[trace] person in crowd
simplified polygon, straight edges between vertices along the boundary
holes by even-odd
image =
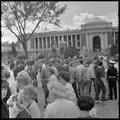
[[[83,64],[83,60],[80,60],[80,64],[76,67],[76,77],[78,84],[78,94],[81,95],[82,94],[82,90],[81,89],[83,85],[82,80],[82,72],[85,67]]]
[[[7,78],[8,84],[9,82],[9,86],[11,93],[12,94],[16,94],[17,92],[17,83],[14,78],[15,77],[10,77],[13,75],[9,73],[11,72],[7,71],[4,73],[6,80]]]
[[[30,77],[32,81],[32,84],[35,79],[35,73],[33,67],[33,66],[35,62],[34,60],[28,60],[26,68],[26,70]]]
[[[82,81],[81,92],[82,94],[86,94],[89,95],[90,93],[91,77],[91,73],[89,65],[89,61],[86,61],[86,64],[82,71],[82,78],[81,83]]]
[[[16,79],[17,74],[21,71],[23,71],[25,67],[25,65],[19,63],[19,62],[18,60],[15,66],[15,68],[13,72],[14,72],[14,76]]]
[[[96,82],[95,69],[94,71],[95,63],[94,65],[93,61],[91,61],[90,66],[89,64],[91,75],[91,82],[92,80],[90,87],[90,93],[91,91],[91,87],[93,82],[94,90],[96,93]]]
[[[27,110],[28,110],[30,115],[31,115],[32,118],[40,118],[41,117],[41,113],[39,108],[38,105],[35,100],[36,100],[38,92],[37,94],[37,90],[34,86],[28,85],[29,86],[25,86],[23,89],[22,93],[23,95],[24,101],[27,105]]]
[[[98,61],[98,66],[96,67],[95,68],[96,82],[96,90],[95,97],[96,103],[100,103],[102,105],[106,105],[104,104],[106,93],[105,87],[104,84],[105,78],[104,74],[105,76],[104,71],[102,67],[102,61]],[[101,92],[102,90],[101,99],[99,99],[100,94],[100,90]]]
[[[15,67],[15,63],[13,61],[10,65],[10,69],[8,70],[10,73],[10,79],[15,80],[14,73],[13,72]]]
[[[52,95],[54,99],[52,103],[48,104],[45,110],[44,114],[44,118],[77,118],[79,116],[79,112],[80,112],[77,106],[71,101],[66,99],[66,89],[64,85],[58,82],[54,82],[49,88],[49,91],[51,95]]]
[[[54,69],[50,67],[49,70],[50,75],[49,76],[47,86],[50,87],[48,86],[54,82],[58,82],[58,78],[56,77]]]
[[[75,67],[73,67],[73,63],[70,63],[69,71],[70,75],[70,82],[72,85],[75,92],[77,98],[79,96],[78,93],[78,86],[77,82],[76,75]]]
[[[2,76],[1,87],[1,99],[2,97],[1,104],[2,102],[1,108],[2,106],[1,114],[1,118],[9,118],[9,111],[6,103],[3,99],[6,97],[9,86],[9,84],[6,79]]]
[[[80,114],[79,118],[95,118],[96,116],[96,109],[94,107],[95,107],[95,100],[89,95],[82,95],[78,97],[78,102],[77,103],[80,110]],[[90,111],[94,108],[94,112],[95,110],[94,114],[91,114]]]
[[[48,79],[50,76],[49,67],[48,67],[44,64],[42,64],[41,76],[42,86],[44,91],[46,106],[48,104],[47,101],[48,95],[49,93],[47,85],[48,81]]]
[[[13,97],[16,96],[18,95],[16,94],[19,94],[21,91],[22,93],[22,91],[25,85],[26,86],[31,84],[31,80],[28,74],[26,73],[28,72],[22,71],[18,73],[16,78],[17,84],[18,92],[19,93],[15,94],[11,95],[9,99],[8,98],[7,103],[9,107],[9,116],[10,118],[14,116],[13,111],[12,113],[12,108],[14,104],[14,102]]]
[[[38,72],[37,76],[37,80],[38,86],[40,88],[42,88],[42,87],[41,74],[42,66],[39,66],[38,70],[37,74]]]
[[[58,76],[58,72],[56,67],[55,66],[55,60],[51,59],[50,60],[49,66],[54,69],[56,77]]]
[[[117,70],[114,66],[115,62],[114,61],[110,61],[109,64],[109,66],[107,72],[107,76],[109,84],[109,88],[110,98],[108,99],[113,100],[113,95],[115,100],[117,99]]]
[[[106,67],[105,72],[105,80],[104,84],[106,89],[106,95],[105,100],[109,100],[109,94],[110,96],[109,87],[109,83],[107,75],[108,67],[110,66]]]
[[[8,99],[9,99],[11,95],[11,91],[9,85],[7,89],[7,94],[6,95],[3,99],[4,102],[6,103]],[[6,72],[6,70],[2,70],[2,80],[7,80],[5,76]]]
[[[22,92],[21,92],[17,94],[13,96],[12,95],[12,99],[13,103],[11,104],[10,105],[11,109],[8,110],[10,111],[9,114],[10,112],[9,117],[12,118],[31,118],[31,117],[28,111],[27,110],[27,105],[23,99],[23,97]],[[9,100],[8,104],[10,102]]]
[[[69,82],[70,80],[70,74],[68,72],[62,71],[58,76],[59,82],[60,82],[64,85],[66,89],[66,93],[68,100],[70,100],[74,102],[75,103],[77,103],[77,100],[76,95],[71,83]]]

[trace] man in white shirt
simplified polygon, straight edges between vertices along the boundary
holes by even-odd
[[[87,61],[85,67],[82,71],[82,79],[81,83],[82,81],[81,92],[82,94],[86,94],[89,95],[90,93],[91,77],[91,71],[89,65],[89,61]]]
[[[83,60],[80,61],[80,66],[79,64],[76,68],[76,76],[78,84],[78,93],[79,95],[82,94],[80,90],[80,89],[82,85],[82,81],[81,83],[82,77],[82,72],[84,68],[85,68],[83,64]]]

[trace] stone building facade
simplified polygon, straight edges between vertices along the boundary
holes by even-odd
[[[112,22],[108,22],[97,19],[95,19],[95,20],[82,25],[81,24],[81,29],[73,30],[58,31],[54,31],[38,33],[34,33],[31,38],[28,42],[27,44],[28,52],[31,54],[35,54],[51,52],[51,44],[55,43],[56,45],[56,50],[59,51],[60,46],[60,42],[62,38],[66,43],[67,46],[74,46],[78,49],[80,50],[87,49],[89,52],[89,50],[93,50],[94,51],[98,49],[103,50],[110,48],[112,44],[118,44],[118,27],[114,27],[112,26]],[[20,51],[24,51],[21,44],[18,43],[18,50]]]

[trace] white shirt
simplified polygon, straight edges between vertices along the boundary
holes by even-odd
[[[7,80],[9,84],[10,90],[12,95],[17,93],[17,80],[16,82],[13,74],[13,71],[9,70],[10,74],[10,76]]]
[[[82,70],[85,68],[84,65],[81,64],[77,66],[76,69],[76,74],[80,81],[81,81],[82,77]]]
[[[75,104],[77,101],[77,99],[73,88],[71,83],[68,82],[65,86],[66,90],[66,92],[68,100],[70,100],[74,102]]]
[[[59,99],[61,98],[57,98],[53,103],[47,105],[44,115],[44,118],[78,118],[79,116],[79,112],[80,114],[79,108],[71,101],[67,100],[63,98]]]
[[[90,64],[89,66],[91,74],[91,78],[96,78],[95,73],[94,67],[95,65],[94,64]]]

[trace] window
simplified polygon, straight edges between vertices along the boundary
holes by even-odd
[[[54,36],[51,36],[51,44],[54,44]]]
[[[38,38],[36,36],[35,41],[36,49],[38,49]]]
[[[42,49],[42,39],[43,38],[39,37],[39,48]]]
[[[71,46],[71,35],[68,35],[68,45]]]
[[[59,36],[59,40],[61,41],[62,37],[63,36]]]
[[[57,47],[58,49],[58,36],[55,36],[55,39]]]
[[[36,51],[36,55],[38,55],[38,51]]]
[[[77,38],[77,47],[80,47],[80,35],[78,33]]]
[[[73,46],[76,46],[75,37],[75,35],[72,35]]]
[[[43,37],[43,44],[45,50],[46,47],[46,37]]]
[[[64,35],[64,40],[67,44],[67,37],[68,36]]]
[[[47,40],[48,48],[50,48],[50,37],[47,37]]]

